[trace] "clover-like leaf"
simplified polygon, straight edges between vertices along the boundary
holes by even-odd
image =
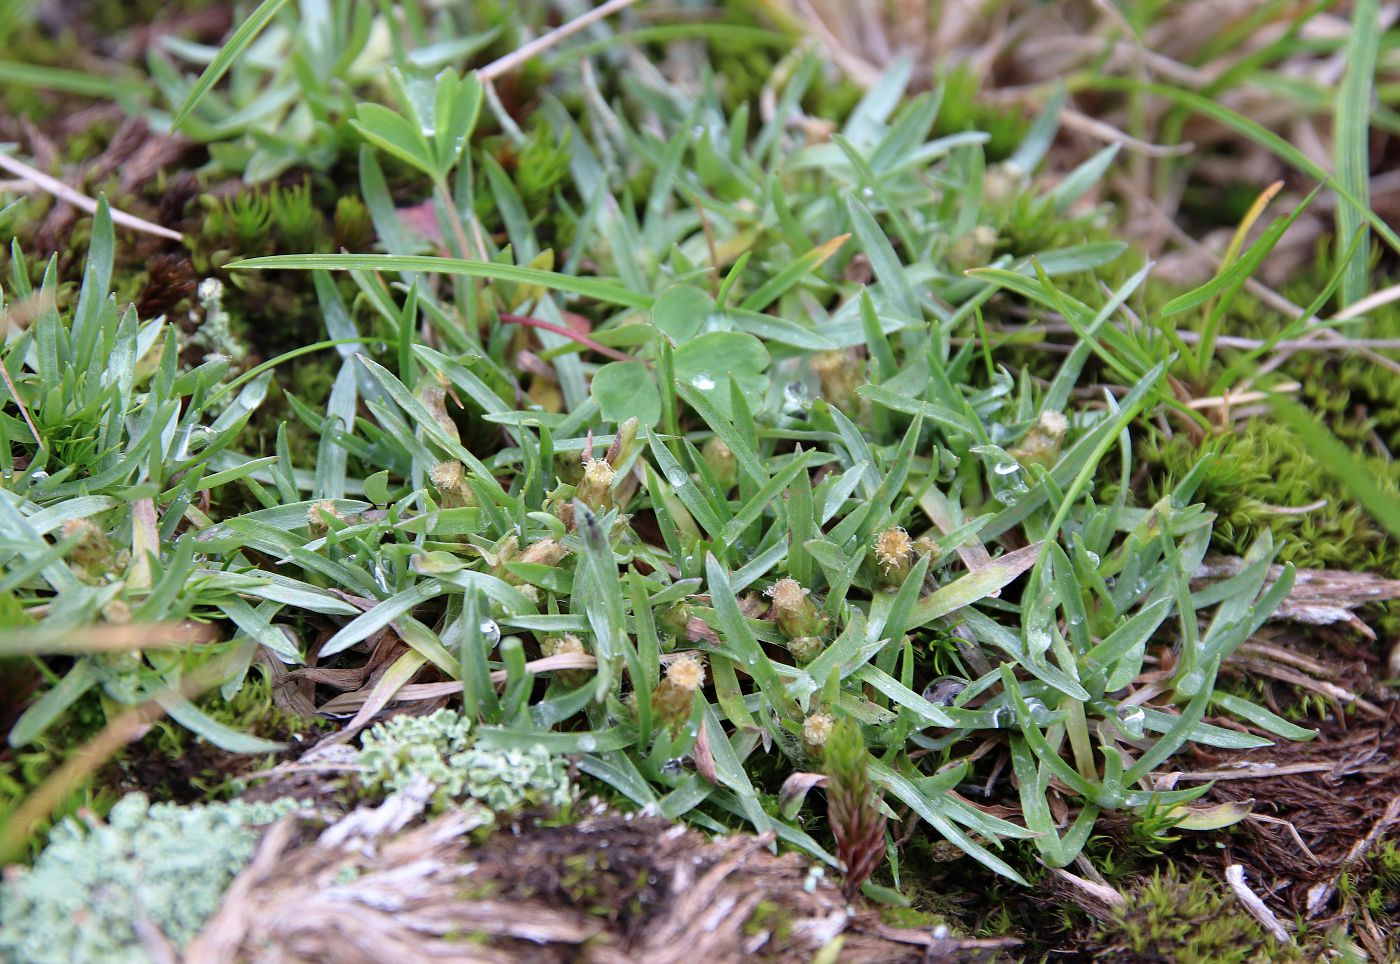
[[[709,332],[689,341],[677,349],[674,356],[676,377],[703,393],[728,418],[733,418],[729,381],[733,376],[751,410],[758,407],[767,389],[768,379],[765,373],[770,360],[769,353],[758,338],[742,332]]]
[[[660,419],[661,411],[659,391],[651,374],[642,362],[611,362],[598,370],[592,379],[592,393],[606,419],[618,424],[635,415],[641,426],[651,427]]]

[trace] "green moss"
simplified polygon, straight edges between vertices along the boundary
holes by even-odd
[[[1158,872],[1124,895],[1127,901],[1110,922],[1099,927],[1093,938],[1097,948],[1096,960],[1156,960],[1177,964],[1264,964],[1268,962],[1302,961],[1310,959],[1295,948],[1281,946],[1266,935],[1258,923],[1237,905],[1232,895],[1202,873],[1186,878],[1174,869]]]
[[[27,746],[19,748],[7,748],[0,760],[0,825],[5,824],[24,800],[92,737],[103,729],[105,721],[100,698],[95,690],[80,698],[58,724]],[[90,778],[69,789],[47,819],[37,826],[27,841],[26,857],[35,858],[48,839],[48,832],[60,821],[85,809],[99,816],[104,815],[117,800],[117,795]],[[22,670],[19,660],[0,663],[0,672],[14,680]]]
[[[991,103],[980,98],[980,83],[973,69],[965,64],[959,64],[941,78],[945,93],[934,130],[935,136],[943,136],[966,131],[980,131],[989,134],[990,139],[984,148],[988,162],[1004,161],[1013,154],[1029,129],[1028,119],[1018,110]]]
[[[923,909],[912,907],[885,906],[880,909],[881,919],[886,925],[897,928],[914,929],[930,929],[940,925],[947,926],[947,922],[942,915]]]
[[[1215,435],[1198,444],[1182,433],[1168,439],[1154,434],[1138,445],[1137,453],[1152,469],[1148,478],[1149,501],[1162,498],[1205,452],[1212,456],[1196,498],[1219,515],[1212,537],[1219,550],[1240,555],[1259,534],[1268,529],[1282,546],[1278,557],[1297,566],[1362,570],[1394,575],[1400,572],[1400,547],[1383,528],[1351,500],[1350,495],[1285,427],[1265,420],[1251,420],[1230,433]],[[1383,489],[1400,495],[1400,465],[1379,457],[1368,457],[1365,464]]]

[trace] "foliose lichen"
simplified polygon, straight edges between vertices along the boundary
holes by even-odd
[[[494,749],[473,744],[470,721],[456,711],[443,708],[427,716],[399,715],[370,729],[363,739],[359,762],[363,769],[360,780],[367,790],[391,793],[405,790],[417,775],[426,777],[435,787],[433,806],[439,810],[465,798],[477,799],[498,814],[528,805],[562,808],[570,803],[574,794],[563,761],[541,747]]]

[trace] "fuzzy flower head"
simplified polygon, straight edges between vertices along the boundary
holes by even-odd
[[[583,642],[575,634],[567,633],[560,637],[553,637],[546,639],[543,645],[543,649],[546,656],[582,654],[586,652]]]
[[[656,719],[675,731],[689,718],[696,703],[696,694],[705,682],[704,665],[694,653],[682,653],[669,663],[663,678],[652,688],[651,699],[652,710]]]
[[[680,655],[669,664],[666,671],[666,680],[678,689],[687,692],[694,692],[702,687],[705,681],[705,669],[703,663],[693,653],[685,653]]]
[[[307,511],[307,520],[309,528],[315,533],[324,533],[328,531],[329,525],[326,517],[333,519],[340,519],[341,515],[338,511],[333,500],[323,499],[313,503]]]
[[[772,615],[781,630],[788,638],[803,637],[821,637],[825,632],[827,619],[809,597],[809,591],[792,578],[786,577],[776,581],[765,593],[772,599]]]
[[[519,561],[525,563],[552,566],[563,560],[568,554],[569,549],[552,539],[546,538],[534,542],[524,550],[520,556]]]
[[[811,662],[825,649],[825,643],[820,637],[812,636],[799,636],[788,640],[787,645],[788,650],[798,662],[803,664]]]
[[[430,481],[437,490],[459,490],[463,482],[464,470],[462,463],[453,460],[436,463],[429,472]]]
[[[462,508],[472,503],[473,497],[469,488],[466,484],[466,475],[465,468],[461,462],[454,460],[448,460],[435,464],[429,471],[429,480],[437,493],[437,498],[442,508]]]
[[[98,581],[113,566],[114,558],[111,546],[103,530],[88,518],[66,520],[61,529],[63,538],[75,542],[69,554],[69,560],[78,567],[82,576],[89,581]]]
[[[1050,408],[1041,413],[1038,419],[1018,445],[1010,454],[1024,465],[1037,464],[1049,469],[1058,461],[1062,444],[1068,432],[1070,422],[1062,412]]]
[[[598,511],[605,511],[612,506],[611,486],[616,476],[615,468],[605,459],[590,459],[584,463],[583,476],[576,489],[575,498],[588,507]]]
[[[571,633],[566,633],[559,637],[549,637],[542,643],[542,651],[545,656],[587,655],[588,650],[585,644],[578,636]],[[556,678],[566,686],[573,687],[580,685],[588,679],[591,674],[587,669],[555,670]]]
[[[1067,417],[1060,411],[1052,409],[1046,409],[1041,413],[1038,423],[1039,429],[1052,439],[1060,440],[1066,435],[1069,425]]]
[[[818,711],[806,717],[802,727],[803,741],[810,752],[820,752],[827,742],[835,725],[835,719],[828,713],[824,711]]]
[[[780,610],[794,610],[803,605],[810,590],[803,588],[796,580],[789,577],[785,577],[775,582],[765,593],[773,600],[773,606]]]
[[[907,570],[912,563],[914,552],[914,544],[907,531],[900,527],[893,527],[881,533],[875,541],[874,548],[877,561],[883,573],[888,576]]]
[[[826,351],[813,356],[810,362],[811,368],[821,382],[823,396],[828,404],[843,410],[858,411],[859,399],[855,390],[864,382],[860,364],[845,351]]]

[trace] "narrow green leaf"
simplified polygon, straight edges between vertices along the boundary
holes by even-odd
[[[225,74],[252,43],[257,36],[289,0],[264,0],[250,16],[240,25],[200,76],[172,120],[171,128],[178,130],[194,108]]]

